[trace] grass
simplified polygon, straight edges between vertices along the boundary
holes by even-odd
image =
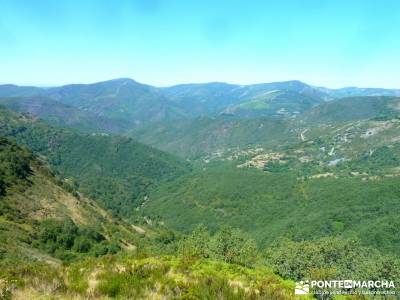
[[[129,257],[106,256],[100,259],[88,259],[65,266],[52,267],[37,263],[26,265],[22,269],[12,270],[12,266],[2,264],[2,277],[4,288],[9,290],[14,295],[22,294],[29,295],[30,299],[42,299],[46,296],[55,299],[79,299],[92,298],[101,299],[105,298],[128,299],[230,299],[294,299],[293,291],[294,283],[282,279],[265,268],[251,269],[231,264],[207,260],[196,260],[190,264],[184,263],[178,258],[173,256],[163,256],[140,259]]]

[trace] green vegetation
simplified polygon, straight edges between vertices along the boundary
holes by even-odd
[[[54,124],[77,128],[82,132],[50,126],[42,121],[4,109],[0,109],[0,136],[0,298],[139,299],[157,298],[178,299],[293,299],[294,281],[309,279],[393,279],[399,286],[400,208],[400,144],[399,99],[392,97],[356,97],[320,103],[334,97],[335,92],[307,86],[299,82],[278,83],[268,85],[240,86],[223,84],[189,85],[159,89],[122,79],[93,85],[66,86],[47,90],[7,87],[6,91],[17,96],[39,96],[31,98],[7,98],[4,103],[16,110],[29,112]],[[129,127],[131,135],[152,146],[146,146],[127,136],[114,136],[103,133],[119,122]],[[51,110],[45,107],[53,102],[58,104]],[[184,162],[172,155],[189,160]]]
[[[69,219],[61,221],[49,219],[44,221],[40,224],[38,233],[33,244],[33,246],[43,250],[57,258],[64,260],[69,260],[76,259],[77,254],[85,253],[89,253],[95,256],[99,256],[109,254],[114,254],[122,250],[116,241],[107,241],[104,236],[94,229],[87,226],[77,226],[73,221]]]
[[[0,138],[0,154],[2,170],[1,180],[5,183],[3,193],[0,198],[3,205],[0,216],[0,299],[40,299],[44,297],[64,299],[72,298],[77,299],[96,298],[145,299],[156,297],[191,299],[271,299],[293,299],[293,289],[294,283],[283,279],[264,267],[250,268],[255,263],[254,252],[256,248],[255,243],[240,232],[227,227],[210,237],[204,227],[200,227],[191,235],[183,239],[167,230],[145,229],[153,233],[139,236],[130,230],[128,225],[109,216],[92,202],[68,193],[42,164],[28,151],[21,148],[9,140]],[[207,251],[203,256],[192,254],[202,252],[196,247],[204,242]],[[10,217],[9,212],[18,214],[19,218]],[[30,206],[25,205],[26,200],[31,201]],[[173,256],[165,254],[172,251]],[[129,244],[134,242],[138,247]],[[80,208],[77,212],[75,205]]]
[[[146,194],[148,190],[161,181],[168,180],[182,174],[188,170],[188,166],[172,156],[161,152],[155,149],[139,143],[129,138],[99,135],[79,134],[73,131],[51,127],[42,122],[38,121],[4,110],[0,110],[0,134],[14,138],[19,143],[30,148],[35,153],[44,157],[58,175],[76,189],[92,199],[96,200],[104,207],[112,211],[117,215],[129,217],[136,206],[138,197]]]
[[[308,95],[293,91],[281,91],[277,90],[258,95],[256,97],[227,108],[224,112],[237,116],[249,118],[260,117],[286,118],[295,117],[299,114],[307,111],[323,102],[321,98]]]
[[[268,172],[249,169],[240,169],[227,165],[219,165],[203,171],[195,172],[164,185],[149,195],[149,200],[141,208],[141,214],[157,221],[163,221],[169,227],[185,232],[192,230],[199,223],[207,224],[213,232],[226,223],[249,233],[262,245],[267,245],[283,235],[296,240],[317,238],[329,235],[338,236],[357,236],[367,245],[373,246],[385,252],[396,253],[400,243],[396,229],[400,225],[397,221],[397,214],[400,208],[398,199],[400,183],[398,177],[386,177],[379,180],[367,180],[354,176],[303,179],[296,171]],[[331,167],[332,171],[341,168],[339,167]]]
[[[267,268],[251,269],[226,263],[207,260],[198,260],[189,264],[175,257],[167,256],[160,256],[152,258],[143,258],[106,256],[100,259],[89,259],[74,263],[65,267],[57,267],[40,264],[25,264],[23,268],[10,265],[1,261],[0,276],[4,280],[1,284],[6,283],[2,290],[12,294],[17,290],[20,297],[35,299],[42,297],[85,299],[89,298],[102,299],[116,298],[121,299],[227,299],[275,299],[280,300],[295,299],[293,293],[294,283],[290,281],[284,281]],[[24,276],[18,276],[23,272]]]
[[[377,250],[362,246],[359,241],[353,239],[333,238],[325,238],[309,241],[295,242],[283,239],[260,253],[253,246],[240,249],[237,242],[249,245],[253,242],[242,238],[244,234],[227,227],[210,237],[204,226],[200,226],[190,235],[179,241],[179,249],[177,255],[163,255],[149,256],[141,254],[106,255],[100,258],[87,257],[71,263],[60,265],[49,265],[42,262],[21,262],[16,268],[9,259],[0,261],[0,287],[4,294],[11,296],[17,294],[34,299],[49,295],[62,299],[71,297],[75,299],[96,298],[102,299],[106,297],[122,299],[175,298],[184,299],[297,299],[293,293],[295,280],[306,279],[317,279],[324,280],[340,278],[354,278],[365,280],[384,278],[398,283],[400,277],[398,272],[400,261],[396,258],[381,254]],[[246,249],[250,250],[247,254],[247,258],[253,261],[245,263],[242,259]],[[346,299],[359,299],[356,297],[350,297]]]
[[[229,263],[233,263],[245,266],[252,266],[257,259],[257,246],[254,240],[247,237],[239,230],[235,230],[230,227],[224,227],[211,237],[205,226],[199,226],[188,236],[181,241],[179,245],[179,253],[185,261],[202,258],[209,258],[222,261]]]
[[[400,279],[399,269],[400,259],[394,256],[384,255],[375,249],[363,246],[358,239],[324,237],[319,239],[295,242],[290,240],[284,240],[278,241],[269,247],[265,253],[266,263],[274,268],[276,272],[285,278],[290,278],[294,280],[314,279],[326,280],[332,278],[356,278],[360,280],[370,280],[374,278],[384,278],[398,282]]]
[[[86,256],[99,256],[116,253],[121,251],[128,252],[144,247],[152,248],[155,244],[159,249],[158,235],[162,236],[165,230],[159,229],[150,230],[140,229],[133,230],[129,224],[122,220],[118,220],[102,209],[94,202],[77,193],[73,188],[66,183],[58,180],[53,175],[31,152],[18,146],[10,140],[0,137],[0,181],[1,185],[0,204],[0,260],[4,260],[48,261],[53,262],[59,259],[66,261],[76,260]]]
[[[128,129],[146,123],[155,121],[175,119],[185,115],[181,110],[162,94],[159,89],[148,85],[141,84],[131,79],[123,78],[91,84],[77,84],[48,88],[39,88],[21,87],[9,85],[0,85],[0,98],[16,98],[12,102],[0,100],[10,107],[45,119],[53,124],[69,126],[92,130],[96,132],[116,132],[121,133]]]
[[[320,123],[339,122],[361,120],[384,116],[395,116],[399,114],[398,106],[399,104],[400,98],[394,97],[358,97],[344,98],[322,104],[307,112],[302,117],[302,119],[308,122]]]
[[[274,146],[278,144],[289,144],[296,141],[296,133],[291,130],[291,122],[283,120],[273,120],[265,118],[255,119],[238,119],[227,116],[215,118],[198,118],[191,120],[185,120],[170,122],[158,123],[133,131],[132,136],[142,142],[156,147],[162,150],[173,154],[183,158],[200,159],[208,155],[220,156],[219,155],[232,150],[249,146],[265,145]]]
[[[35,97],[22,97],[0,98],[0,104],[15,111],[28,114],[32,116],[40,118],[52,125],[74,128],[86,132],[95,132],[100,133],[104,132],[109,133],[115,133],[122,132],[127,129],[127,125],[124,121],[112,120],[95,114],[51,99],[45,96],[37,96]]]
[[[32,155],[27,151],[22,150],[14,143],[8,141],[7,139],[0,137],[0,196],[4,196],[6,189],[14,186],[18,184],[23,182],[31,173],[30,162],[32,159]]]
[[[45,119],[52,124],[75,127],[81,129],[105,132],[122,133],[132,128],[157,122],[161,122],[199,117],[213,117],[222,113],[233,114],[240,117],[249,117],[272,116],[280,118],[295,116],[299,112],[307,112],[316,105],[320,106],[322,114],[320,120],[328,120],[332,121],[348,119],[350,115],[353,119],[373,117],[367,111],[374,110],[378,107],[364,102],[370,102],[365,95],[373,100],[381,95],[391,97],[400,96],[400,90],[345,88],[336,90],[311,86],[299,81],[293,81],[246,85],[239,85],[223,83],[187,84],[161,88],[143,84],[127,78],[122,78],[91,84],[76,84],[50,88],[28,87],[9,85],[0,85],[0,98],[15,98],[11,101],[6,99],[0,101],[12,108],[22,112],[26,112]],[[345,97],[363,97],[357,105],[357,109],[352,109],[355,104],[349,105],[345,104],[349,99],[340,104],[341,110],[333,110],[324,108],[323,102]],[[312,112],[309,120],[315,119]],[[325,111],[333,114],[328,116]]]

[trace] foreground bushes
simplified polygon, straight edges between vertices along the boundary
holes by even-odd
[[[42,264],[27,264],[25,268],[17,272],[3,271],[12,267],[0,264],[0,275],[10,283],[14,282],[9,290],[11,295],[24,295],[28,299],[48,297],[60,299],[85,299],[89,298],[104,299],[110,298],[125,299],[152,299],[156,298],[177,299],[276,299],[280,300],[293,299],[294,282],[285,281],[266,268],[251,269],[237,265],[202,259],[189,264],[175,257],[169,256],[162,256],[155,258],[138,259],[125,257],[107,256],[102,258],[82,260],[65,267],[48,267],[50,271],[44,277]]]
[[[93,256],[101,256],[107,254],[115,254],[120,250],[120,246],[115,242],[106,240],[104,236],[94,229],[89,227],[78,226],[71,220],[66,220],[62,221],[49,219],[50,220],[43,221],[40,225],[39,231],[34,242],[34,246],[40,249],[44,250],[48,253],[53,255],[57,258],[67,261],[71,261],[80,254],[89,254]]]
[[[399,261],[391,257],[383,255],[376,250],[363,246],[357,239],[332,237],[298,242],[284,239],[268,248],[264,255],[259,254],[253,245],[254,241],[248,238],[241,232],[226,226],[211,236],[204,226],[200,226],[191,234],[178,242],[178,255],[159,255],[152,253],[150,257],[141,257],[138,253],[111,255],[100,257],[80,256],[80,260],[66,264],[31,263],[12,261],[0,261],[0,273],[1,287],[7,297],[20,293],[27,299],[43,298],[45,296],[80,299],[94,298],[99,299],[115,298],[120,299],[150,299],[155,298],[182,299],[294,299],[294,281],[306,279],[331,279],[352,278],[360,280],[383,279],[396,281],[398,287],[399,271]],[[92,251],[99,244],[105,242],[104,237],[86,228],[78,227],[70,222],[51,221],[43,223],[39,241],[46,247],[68,248],[69,253],[80,253],[77,251]],[[85,239],[91,241],[91,248],[86,248]],[[273,267],[271,269],[265,268],[262,264]]]
[[[224,227],[212,236],[210,236],[205,226],[200,225],[192,233],[181,241],[179,245],[179,254],[184,260],[188,260],[202,258],[210,258],[228,263],[233,263],[245,266],[252,266],[257,258],[257,247],[255,241],[244,234],[239,230],[228,227]]]
[[[274,268],[277,273],[285,278],[290,278],[294,280],[313,279],[322,279],[352,278],[360,280],[385,279],[399,282],[400,278],[400,260],[392,256],[384,255],[375,249],[363,246],[358,239],[334,237],[327,237],[314,240],[296,242],[286,239],[282,240],[269,247],[266,252],[266,264]]]

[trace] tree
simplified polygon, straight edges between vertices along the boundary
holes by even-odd
[[[239,230],[233,229],[229,226],[224,227],[213,236],[210,247],[211,249],[211,254],[213,258],[224,261],[228,263],[235,263],[243,265],[249,266],[253,264],[257,256],[257,249],[256,244],[254,240],[249,238],[245,235]]]
[[[210,236],[207,229],[204,225],[199,225],[190,235],[186,237],[180,242],[179,247],[179,254],[185,259],[190,259],[207,258],[209,255],[209,250]]]
[[[266,252],[266,263],[274,268],[277,273],[284,277],[296,280],[313,279],[356,278],[360,280],[369,280],[383,278],[388,280],[399,278],[398,270],[399,260],[389,256],[384,256],[376,249],[363,246],[358,239],[337,237],[326,237],[314,240],[297,242],[286,239],[277,242],[269,247]],[[396,266],[391,268],[388,266]]]

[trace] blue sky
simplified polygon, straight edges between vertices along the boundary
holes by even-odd
[[[366,86],[400,88],[400,1],[379,0],[274,0],[226,0],[202,1],[180,0],[0,0],[0,83],[51,85],[70,83],[86,83],[122,77],[129,77],[141,82],[161,86],[191,82],[221,81],[244,84],[297,79],[311,84],[331,87],[354,86]]]

